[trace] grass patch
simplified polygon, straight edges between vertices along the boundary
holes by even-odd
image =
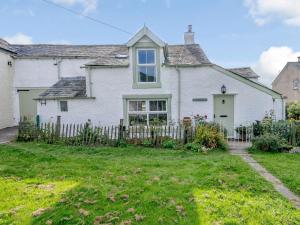
[[[267,153],[263,152],[253,151],[253,157],[260,163],[270,172],[278,178],[288,187],[299,196],[300,196],[300,154],[278,153]]]
[[[271,185],[266,182],[237,156],[232,156],[225,152],[217,151],[204,154],[180,151],[149,149],[135,147],[121,148],[95,148],[69,147],[41,144],[20,143],[0,146],[0,224],[99,224],[103,223],[120,224],[178,224],[282,224],[283,219],[286,224],[300,224],[300,212],[293,208],[289,202],[274,191]]]

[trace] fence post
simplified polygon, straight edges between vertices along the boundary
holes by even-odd
[[[183,137],[184,135],[183,140],[184,138],[184,144],[187,144],[188,142],[188,130],[187,126],[184,126],[184,132]]]
[[[57,116],[56,125],[56,129],[55,134],[58,139],[59,139],[60,135],[61,123],[61,116]]]
[[[120,119],[119,130],[119,139],[122,140],[123,138],[123,133],[124,119]]]

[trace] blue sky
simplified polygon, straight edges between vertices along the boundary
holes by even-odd
[[[300,0],[178,0],[49,0],[63,6],[122,28],[133,34],[146,23],[155,33],[168,43],[183,43],[183,33],[187,28],[187,24],[193,24],[193,28],[196,33],[196,40],[206,52],[211,61],[226,67],[251,66],[262,76],[262,82],[269,84],[279,70],[288,61],[295,61],[300,49],[299,41],[300,33],[300,7]],[[0,37],[14,43],[59,43],[82,44],[108,44],[125,43],[132,36],[88,20],[81,16],[76,16],[54,6],[47,4],[41,0],[10,0],[0,2]]]

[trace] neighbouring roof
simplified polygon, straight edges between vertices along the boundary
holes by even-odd
[[[85,77],[69,77],[67,78],[63,78],[47,90],[41,94],[39,95],[38,99],[50,99],[71,98],[86,98],[86,82]]]
[[[249,79],[254,78],[259,78],[259,74],[258,76],[250,67],[244,67],[240,68],[236,68],[226,69],[229,71],[237,74],[244,77]]]

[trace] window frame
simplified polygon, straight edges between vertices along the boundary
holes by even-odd
[[[150,123],[150,114],[160,115],[161,114],[166,114],[167,117],[166,124],[163,125],[167,125],[170,118],[169,119],[170,114],[168,106],[170,100],[169,99],[161,98],[153,99],[128,99],[126,105],[127,103],[127,110],[126,114],[127,116],[126,120],[127,120],[129,126],[133,126],[135,125],[131,125],[130,122],[129,117],[132,115],[146,115],[146,119],[147,121],[145,126],[152,126]],[[153,101],[164,101],[165,103],[165,110],[159,111],[151,111],[150,108],[150,102],[152,102]],[[130,111],[130,102],[146,102],[146,106],[145,111]],[[136,126],[144,126],[141,124],[136,124]]]
[[[65,100],[61,100],[60,102],[59,100],[59,104],[60,112],[65,113],[69,111],[68,103],[69,102]],[[62,110],[62,103],[66,103],[66,110]]]
[[[293,83],[292,81],[293,86],[293,90],[299,90],[300,82],[300,81],[297,77],[297,79],[293,79]]]
[[[140,84],[154,84],[158,83],[158,72],[157,53],[157,49],[155,48],[136,48],[136,68],[135,68],[137,76],[137,83]],[[154,81],[149,82],[147,81],[141,81],[140,77],[139,68],[142,67],[152,67],[156,68],[154,70],[155,72]],[[142,51],[148,51],[150,50],[154,52],[154,63],[152,64],[147,64],[149,63],[144,64],[140,64],[139,59],[139,52]],[[146,77],[148,76],[146,73]]]

